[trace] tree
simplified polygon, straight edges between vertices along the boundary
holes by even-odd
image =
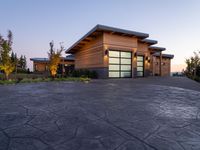
[[[27,68],[27,62],[25,54],[23,57],[23,69],[26,70]]]
[[[54,45],[53,41],[51,42],[50,43],[50,49],[48,53],[49,61],[49,70],[52,77],[52,78],[56,78],[55,77],[57,73],[58,65],[60,63],[60,59],[62,51],[63,51],[63,47],[61,44],[60,50],[59,48],[56,52],[53,47],[54,47]]]
[[[22,70],[23,68],[23,56],[21,55],[19,59],[19,66]]]
[[[14,58],[15,69],[15,73],[17,73],[18,67],[18,62],[17,53],[15,53]]]
[[[12,62],[10,55],[10,53],[12,49],[12,40],[13,38],[12,33],[9,29],[7,37],[9,39],[5,40],[1,35],[0,40],[0,47],[1,55],[0,70],[2,70],[5,74],[7,80],[9,75],[11,73],[12,73],[15,67],[13,63]]]
[[[185,72],[188,77],[195,79],[196,77],[200,77],[200,51],[198,52],[194,52],[194,56],[191,57],[187,59],[186,60],[187,67]]]
[[[17,74],[17,69],[18,61],[17,54],[12,51],[11,56],[11,60],[15,67],[15,69],[14,69]]]

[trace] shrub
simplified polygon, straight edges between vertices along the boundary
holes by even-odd
[[[72,77],[79,77],[88,78],[92,78],[93,79],[98,77],[97,72],[96,71],[92,71],[85,69],[80,69],[78,70],[74,70],[72,73]]]

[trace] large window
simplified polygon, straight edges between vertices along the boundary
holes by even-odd
[[[131,64],[132,64],[131,62],[132,58],[131,60],[132,55],[131,52],[126,52],[110,50],[109,53],[109,77],[114,77],[118,78],[120,77],[124,78],[127,77],[131,77]]]
[[[144,75],[144,56],[137,56],[137,76],[139,77],[143,77]]]

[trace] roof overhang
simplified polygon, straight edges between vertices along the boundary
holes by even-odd
[[[164,58],[168,58],[173,59],[174,57],[174,55],[170,54],[162,54],[163,59]],[[161,55],[159,53],[155,53],[155,54],[152,55],[158,57]]]
[[[140,41],[149,45],[153,45],[158,43],[158,41],[149,39],[144,39],[140,40]]]
[[[31,61],[36,62],[41,62],[45,63],[49,62],[49,58],[30,58]],[[75,60],[74,55],[69,55],[65,57],[60,57],[61,60],[68,61],[74,61]]]
[[[150,46],[149,49],[152,50],[163,51],[167,49],[163,47],[162,47]]]
[[[30,58],[31,61],[36,62],[48,62],[50,60],[47,58]]]
[[[124,36],[136,37],[140,39],[144,39],[148,37],[149,37],[149,35],[145,33],[138,32],[127,30],[122,29],[113,27],[111,27],[103,25],[97,25],[92,29],[79,40],[70,47],[64,52],[69,53],[73,53],[77,50],[79,49],[87,43],[91,41],[92,39],[96,38],[96,37],[104,32],[113,33],[111,34],[116,34]]]

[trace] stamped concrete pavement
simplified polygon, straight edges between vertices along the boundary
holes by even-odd
[[[29,84],[23,84],[4,86],[0,86],[0,150],[144,150],[200,150],[200,84],[192,81],[186,78],[158,78],[130,79],[104,80],[94,80],[89,83],[71,82],[56,82]]]

